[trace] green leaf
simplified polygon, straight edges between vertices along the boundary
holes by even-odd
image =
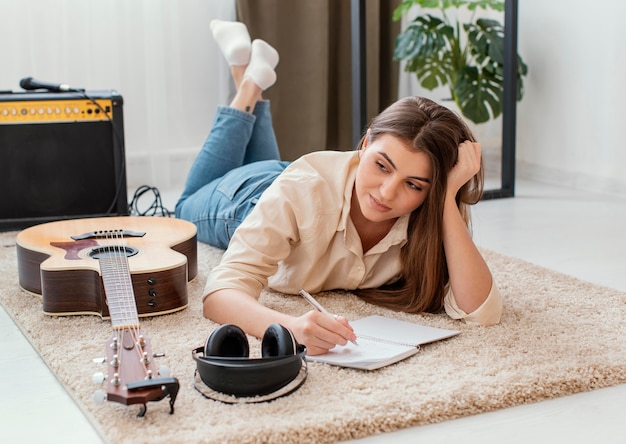
[[[405,60],[409,61],[415,58],[425,58],[437,53],[445,49],[448,41],[454,33],[454,30],[439,18],[428,15],[417,17],[413,23],[408,26],[406,30],[398,35],[394,51],[394,60]]]
[[[502,111],[502,86],[501,79],[494,77],[487,71],[480,72],[476,67],[466,67],[459,73],[457,85],[455,89],[455,100],[464,116],[476,123],[482,123],[499,116]]]
[[[528,69],[527,65],[523,62],[522,58],[518,55],[517,59],[518,69],[518,75],[524,75],[524,76],[528,74]]]
[[[418,4],[418,0],[403,0],[396,8],[393,13],[393,21],[397,21],[399,20],[408,13],[411,8],[417,4]]]
[[[481,63],[489,63],[493,62],[501,64],[504,62],[504,28],[498,21],[491,19],[478,19],[476,24],[468,24],[464,25],[468,38],[468,46],[472,55]]]
[[[450,75],[454,71],[448,58],[442,60],[436,54],[428,57],[420,59],[415,59],[405,67],[408,72],[414,72],[421,86],[429,90],[433,90],[438,87],[446,85],[450,83]]]
[[[468,2],[468,8],[471,12],[479,8],[486,10],[492,9],[490,10],[500,11],[500,12],[504,10],[504,0],[480,0]]]
[[[419,0],[417,1],[422,8],[427,9],[438,9],[441,7],[440,2],[440,0]]]

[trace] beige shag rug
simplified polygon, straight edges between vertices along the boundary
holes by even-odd
[[[163,351],[168,355],[163,359],[181,383],[175,413],[170,415],[167,400],[149,403],[146,417],[137,418],[138,406],[127,407],[112,401],[96,407],[91,400],[95,387],[91,376],[103,367],[92,362],[92,358],[104,355],[103,348],[111,330],[109,322],[93,316],[49,317],[42,313],[41,299],[21,291],[18,286],[14,233],[0,234],[0,301],[48,365],[108,442],[224,442],[249,443],[312,442],[329,443],[516,406],[626,382],[626,294],[580,281],[518,260],[488,251],[483,252],[505,297],[505,311],[500,325],[486,328],[468,327],[443,315],[410,315],[393,312],[363,303],[350,293],[320,294],[320,302],[332,311],[344,313],[351,319],[378,314],[438,327],[462,330],[461,336],[425,346],[418,354],[404,361],[377,371],[367,372],[310,363],[308,379],[296,393],[268,403],[229,405],[206,399],[194,389],[194,362],[191,356],[192,349],[201,345],[216,325],[201,316],[201,294],[208,271],[220,259],[221,251],[204,245],[199,246],[199,275],[189,284],[190,306],[178,313],[141,320],[142,331],[151,339],[153,351]],[[265,304],[298,315],[310,309],[302,298],[266,291],[262,297]],[[252,350],[258,350],[259,340],[251,339]]]

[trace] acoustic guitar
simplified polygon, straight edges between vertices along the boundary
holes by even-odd
[[[146,287],[144,315],[161,314],[182,309],[187,305],[186,282],[196,275],[196,230],[193,224],[175,219],[132,217],[120,217],[53,222],[29,228],[19,233],[17,238],[20,285],[28,291],[39,292],[43,295],[45,313],[61,315],[66,314],[95,313],[112,318],[113,333],[106,345],[107,374],[94,374],[94,383],[106,382],[106,392],[100,389],[94,393],[94,401],[100,405],[105,399],[127,405],[142,404],[138,416],[145,416],[147,402],[161,400],[169,396],[170,413],[174,413],[174,404],[179,388],[178,380],[169,376],[167,367],[156,369],[149,339],[140,331],[135,289]],[[36,263],[42,272],[40,281],[33,277]],[[192,273],[188,273],[187,263],[192,263]],[[91,310],[95,303],[100,311]]]
[[[197,275],[197,242],[195,225],[187,221],[173,218],[133,216],[122,216],[58,221],[33,226],[18,233],[16,242],[19,280],[20,287],[28,292],[41,296],[43,300],[43,312],[51,316],[93,314],[106,318],[110,317],[111,305],[105,296],[103,279],[100,268],[100,256],[111,249],[119,248],[127,258],[139,317],[165,314],[184,309],[188,304],[187,283]]]

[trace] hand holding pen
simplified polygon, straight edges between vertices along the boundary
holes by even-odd
[[[326,310],[313,296],[303,289],[300,289],[299,294],[311,305],[320,312],[333,319],[337,319],[337,316],[333,315]],[[349,341],[358,347],[356,340]]]

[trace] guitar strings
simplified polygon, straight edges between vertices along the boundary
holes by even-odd
[[[119,309],[123,317],[123,323],[122,328],[117,329],[117,338],[119,347],[124,347],[124,331],[128,331],[134,344],[133,348],[135,351],[136,359],[143,364],[146,379],[150,376],[149,371],[148,362],[143,362],[143,349],[141,342],[137,310],[128,260],[126,241],[124,235],[123,230],[112,230],[111,238],[113,254],[115,281],[120,287],[115,288],[117,295],[116,300],[121,302]],[[122,354],[117,354],[120,360],[119,365],[122,365],[121,358]]]
[[[117,262],[115,269],[117,274],[116,279],[116,283],[121,284],[121,288],[117,289],[122,303],[123,316],[123,321],[127,324],[137,326],[137,322],[135,317],[136,309],[134,299],[134,294],[130,277],[130,273],[126,251],[126,243],[122,230],[113,230],[114,241],[115,257]]]
[[[115,303],[120,305],[114,307],[110,307],[110,310],[114,308],[116,317],[115,322],[118,327],[115,331],[117,336],[118,356],[118,374],[119,370],[124,368],[124,362],[121,361],[125,355],[122,351],[124,346],[124,335],[126,320],[120,318],[120,313],[123,309],[124,300],[121,298],[119,285],[121,273],[120,248],[120,244],[117,238],[116,230],[107,231],[107,238],[110,242],[109,246],[111,257],[113,264],[112,268],[114,276],[113,280],[116,284],[116,288],[110,290],[115,292]]]
[[[123,283],[122,294],[123,292],[123,303],[124,313],[126,317],[125,321],[134,344],[134,348],[136,353],[136,357],[141,363],[142,356],[142,352],[140,344],[140,335],[138,327],[137,310],[128,261],[126,250],[126,241],[123,234],[123,230],[116,230],[117,241],[115,244],[118,250],[116,256],[118,263],[117,269],[119,276],[118,282]],[[148,376],[146,367],[144,367],[146,370],[146,377]]]

